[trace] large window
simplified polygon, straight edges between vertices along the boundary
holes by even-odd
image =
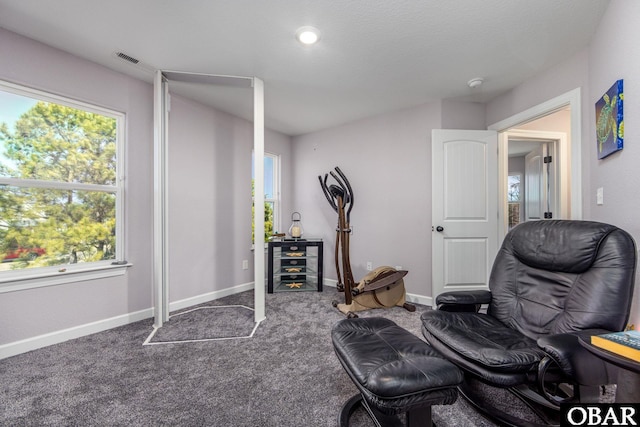
[[[121,171],[124,119],[122,114],[0,81],[0,261],[0,279],[11,277],[23,278],[37,273],[74,271],[92,265],[110,265],[113,261],[123,259],[122,184]]]
[[[275,233],[281,230],[280,225],[281,218],[280,211],[280,185],[279,181],[280,173],[279,156],[265,152],[264,159],[264,182],[265,204],[265,241]],[[253,163],[254,159],[252,154],[252,186],[255,178]],[[253,222],[253,214],[252,216],[252,224]]]

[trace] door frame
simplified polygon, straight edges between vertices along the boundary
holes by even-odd
[[[497,131],[499,136],[498,145],[499,165],[498,178],[500,183],[499,194],[500,200],[498,212],[499,219],[498,230],[500,243],[507,232],[505,224],[507,212],[506,203],[506,185],[508,173],[508,148],[505,133],[510,129],[545,116],[568,106],[570,108],[571,134],[567,142],[566,147],[568,154],[565,158],[570,161],[571,172],[570,177],[570,202],[569,206],[570,214],[570,219],[582,219],[583,214],[582,203],[582,140],[581,89],[577,88],[491,125],[487,129]]]
[[[507,130],[499,135],[502,136],[504,147],[501,152],[499,147],[500,156],[505,156],[504,160],[499,158],[499,162],[505,162],[507,169],[504,178],[504,182],[498,183],[504,190],[504,196],[500,194],[501,199],[498,201],[504,204],[500,209],[504,212],[508,212],[508,204],[506,195],[506,191],[508,174],[508,142],[512,139],[533,141],[534,142],[549,143],[553,146],[550,154],[553,158],[552,163],[555,169],[554,182],[554,189],[552,199],[553,214],[555,218],[568,218],[571,211],[568,201],[570,196],[569,179],[568,171],[570,170],[569,151],[568,143],[569,139],[566,133],[562,132],[529,130]],[[508,230],[508,226],[507,215],[505,214],[503,220],[506,221],[502,225],[504,230]]]
[[[168,135],[170,102],[169,85],[171,81],[249,88],[253,89],[253,115],[254,155],[255,159],[264,158],[264,82],[256,77],[220,75],[166,70],[156,70],[154,78],[154,219],[153,268],[154,306],[154,327],[159,328],[169,319],[170,300],[169,295],[171,287],[169,277],[169,231],[168,150]],[[263,250],[256,249],[265,247],[264,228],[264,161],[255,161],[255,170],[254,207],[255,211],[254,226],[255,235],[254,268],[254,322],[258,323],[265,319],[265,259]]]

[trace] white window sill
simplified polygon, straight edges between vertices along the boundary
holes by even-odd
[[[100,279],[124,275],[128,266],[129,267],[133,265],[129,263],[120,265],[114,265],[110,263],[93,263],[95,264],[80,267],[76,266],[71,267],[67,266],[60,266],[53,269],[48,268],[31,274],[25,274],[24,270],[16,274],[4,274],[0,275],[0,293],[4,293],[49,286],[52,286],[76,282]]]

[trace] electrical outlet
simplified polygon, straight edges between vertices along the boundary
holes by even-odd
[[[243,260],[242,263],[242,269],[244,270],[248,270],[248,260]]]
[[[372,271],[372,263],[373,262],[369,261],[366,263],[366,267],[367,271]]]

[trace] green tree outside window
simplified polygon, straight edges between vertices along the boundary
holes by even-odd
[[[10,257],[11,269],[115,259],[116,195],[116,161],[117,119],[53,103],[39,101],[16,121],[12,129],[5,123],[0,124],[0,176],[24,181],[19,185],[0,185],[0,260]],[[104,191],[92,191],[91,185],[104,185]],[[86,190],[82,184],[90,184]]]
[[[265,241],[268,241],[270,237],[274,234],[274,225],[273,227],[274,214],[273,207],[271,202],[265,202],[265,213],[264,217],[265,229]],[[252,203],[252,242],[255,242],[255,204]],[[255,194],[254,184],[254,180],[252,180],[252,198]]]

